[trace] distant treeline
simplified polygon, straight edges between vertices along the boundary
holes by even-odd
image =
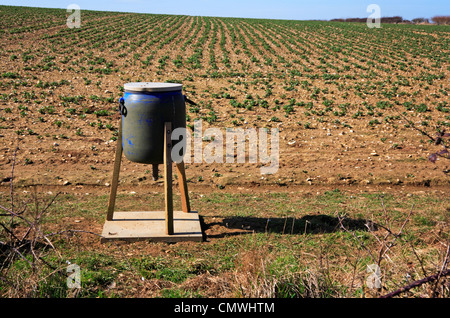
[[[437,24],[442,24],[449,25],[450,23],[450,16],[436,16],[432,18],[432,21]]]
[[[402,23],[415,23],[413,24],[422,23],[430,23],[430,20],[426,18],[417,18],[410,20],[406,20],[399,16],[396,16],[392,17],[381,17],[381,23],[391,23],[395,24]],[[449,25],[450,23],[450,16],[436,16],[432,18],[431,17],[431,21],[439,25]],[[366,23],[367,19],[368,18],[348,18],[344,19],[340,18],[342,19],[333,19],[329,21],[346,22],[353,22]]]

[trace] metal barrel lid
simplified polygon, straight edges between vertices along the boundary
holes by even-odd
[[[126,92],[164,92],[181,91],[182,89],[182,84],[172,83],[147,82],[130,82],[132,83],[128,83],[124,84],[124,88]]]

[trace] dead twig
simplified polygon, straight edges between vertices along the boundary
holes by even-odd
[[[388,251],[394,246],[396,240],[402,237],[403,231],[407,223],[411,217],[415,205],[413,204],[409,213],[402,225],[400,230],[396,233],[395,233],[391,230],[390,225],[384,226],[380,224],[378,225],[379,227],[384,229],[387,233],[384,239],[384,242],[390,234],[391,235],[395,238],[394,239],[389,245],[390,246],[383,245],[387,247],[382,254],[380,250],[380,258],[386,256]],[[410,246],[413,253],[417,259],[421,267],[424,276],[428,276],[426,270],[425,270],[423,262],[418,255],[413,245],[410,241],[406,240],[403,241],[408,244]],[[382,201],[383,208],[385,211],[383,199]]]
[[[399,295],[423,284],[430,282],[432,282],[450,274],[450,269],[448,269],[442,272],[442,270],[438,273],[413,282],[412,283],[397,290],[388,294],[382,296],[379,298],[391,298]]]
[[[440,151],[436,152],[429,155],[428,160],[434,163],[436,162],[438,156],[446,159],[450,159],[450,155],[449,148],[444,139],[450,137],[450,133],[446,133],[445,130],[440,131],[438,126],[438,133],[436,134],[436,138],[432,137],[429,133],[418,127],[414,124],[414,122],[406,118],[406,116],[397,109],[394,106],[394,108],[401,117],[406,120],[411,127],[427,137],[436,145],[440,145],[440,143],[443,147],[444,148]]]
[[[446,255],[443,262],[442,266],[434,287],[433,290],[433,297],[437,296],[436,295],[436,292],[439,280],[442,275],[442,274],[447,266],[449,261],[450,249],[450,243],[447,247]]]
[[[364,244],[355,234],[354,232],[348,230],[343,224],[343,218],[340,217],[339,213],[337,213],[337,217],[339,221],[340,225],[341,228],[345,231],[351,234],[358,242],[363,249],[366,250],[374,262],[378,264],[378,263],[376,259],[372,253]]]
[[[417,254],[413,245],[410,241],[402,239],[404,230],[412,215],[414,208],[414,203],[412,206],[408,214],[402,223],[399,230],[395,232],[391,227],[391,223],[389,219],[388,214],[383,200],[381,197],[381,202],[384,213],[385,225],[379,224],[377,225],[386,231],[386,235],[380,236],[375,233],[367,223],[366,225],[367,229],[375,238],[380,245],[380,249],[378,253],[378,258],[377,260],[370,249],[366,247],[364,243],[358,238],[353,231],[347,230],[343,224],[343,218],[337,214],[337,215],[341,228],[352,234],[359,244],[370,256],[376,265],[380,266],[383,259],[389,259],[388,252],[395,246],[398,239],[405,241],[409,244],[415,256],[418,260],[422,268],[423,273],[426,277],[426,272],[422,261]],[[395,296],[428,282],[436,281],[434,288],[433,297],[437,294],[435,293],[439,279],[449,273],[446,268],[450,252],[449,246],[448,246],[446,257],[439,273],[436,274],[414,282],[382,297],[383,298],[387,298]],[[388,241],[389,237],[393,237],[393,239]]]

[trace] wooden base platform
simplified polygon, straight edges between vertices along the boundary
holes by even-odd
[[[170,235],[166,235],[165,211],[139,211],[135,212],[115,212],[112,220],[105,222],[103,229],[101,241],[105,242],[113,240],[121,240],[132,241],[143,240],[169,242],[192,241],[197,241],[201,242],[203,238],[199,217],[197,211],[186,212],[178,211],[173,211],[173,218],[174,234]]]

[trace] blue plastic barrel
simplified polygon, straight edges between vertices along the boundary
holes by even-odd
[[[123,152],[126,158],[133,162],[149,164],[162,164],[164,151],[164,126],[165,122],[171,122],[173,130],[181,127],[186,128],[186,114],[185,99],[182,93],[182,84],[166,83],[138,82],[136,83],[126,83],[124,86],[125,94],[120,100],[120,111],[122,119],[122,140]],[[175,145],[176,141],[171,144]]]

